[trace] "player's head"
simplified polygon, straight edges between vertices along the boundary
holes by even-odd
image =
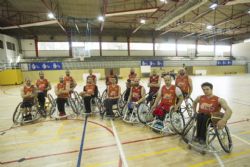
[[[169,86],[171,85],[172,79],[170,75],[168,74],[163,77],[163,78],[165,82],[166,85]]]
[[[184,75],[186,74],[186,70],[183,68],[182,67],[179,71],[179,74],[183,76]]]
[[[65,71],[66,76],[70,76],[70,71],[68,70]]]
[[[31,85],[31,79],[27,77],[26,79],[25,77],[25,83],[28,87],[29,86]]]
[[[63,76],[60,76],[59,78],[59,82],[62,83],[63,83],[64,79],[63,80]]]
[[[93,69],[89,69],[89,73],[91,76],[93,71],[91,70]]]
[[[93,83],[93,78],[92,77],[88,77],[87,80],[88,85],[89,84]]]
[[[140,82],[140,78],[138,77],[134,78],[134,80],[132,82],[133,86],[139,86]]]
[[[131,68],[130,71],[131,74],[134,74],[135,73],[135,69],[133,68]]]
[[[157,73],[156,69],[153,69],[152,71],[152,75],[157,75]]]
[[[110,75],[113,75],[114,73],[113,69],[110,69]]]
[[[40,71],[39,74],[40,79],[44,79],[44,75],[43,71]]]
[[[201,86],[202,89],[205,95],[212,95],[213,87],[213,85],[212,84],[208,82],[204,82]]]

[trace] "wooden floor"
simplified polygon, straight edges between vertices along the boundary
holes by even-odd
[[[214,90],[215,94],[226,99],[233,110],[233,115],[228,124],[232,135],[234,147],[232,153],[228,154],[223,152],[216,154],[209,153],[204,156],[194,150],[189,150],[186,144],[182,142],[179,136],[163,136],[152,131],[148,128],[141,125],[130,125],[125,123],[120,120],[115,120],[114,125],[129,167],[161,167],[172,166],[179,167],[188,166],[192,167],[209,166],[222,166],[235,167],[250,166],[250,124],[249,120],[250,116],[250,75],[242,75],[240,76],[200,76],[192,77],[194,86],[193,98],[202,93],[200,86],[203,82],[208,81],[214,83]],[[13,86],[3,87],[2,85],[0,93],[0,158],[1,166],[21,167],[25,166],[30,167],[42,167],[46,166],[51,167],[65,167],[77,165],[78,156],[84,123],[83,119],[74,120],[63,120],[57,121],[46,119],[40,121],[34,124],[9,128],[13,126],[12,119],[12,115],[16,106],[21,100],[19,90],[21,86]],[[81,166],[88,167],[114,167],[121,166],[120,153],[114,135],[113,128],[110,121],[106,120],[102,120],[97,116],[93,116],[88,118],[81,162]],[[100,81],[97,85],[104,91],[104,83]],[[83,84],[78,84],[77,90],[81,90]],[[125,81],[119,82],[123,88],[125,87]],[[143,86],[147,84],[147,80],[142,80]]]

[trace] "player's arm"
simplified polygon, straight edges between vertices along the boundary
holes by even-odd
[[[184,98],[183,99],[183,95],[179,87],[176,87],[176,88],[175,92],[178,99],[178,102],[175,106],[175,111],[179,110],[178,109],[178,107],[179,109],[182,103]]]
[[[51,86],[50,82],[48,82],[48,85],[46,89],[48,91],[49,89],[50,91],[52,87]]]
[[[219,121],[218,121],[217,125],[219,129],[224,128],[227,122],[230,118],[232,114],[232,110],[231,109],[228,105],[226,101],[222,98],[221,99],[220,97],[219,102],[221,106],[225,112],[223,118]]]
[[[188,78],[189,88],[189,96],[190,96],[193,90],[193,87],[192,80],[189,76]]]
[[[197,108],[197,105],[200,99],[200,96],[198,96],[193,102],[193,110],[196,114],[197,110],[196,112]]]
[[[158,90],[157,95],[157,96],[153,105],[151,108],[154,109],[158,104],[161,99],[162,94],[161,96],[161,90],[162,88]]]
[[[146,92],[144,88],[145,87],[142,87],[141,92],[141,96],[143,97],[136,102],[138,104],[139,104],[146,99],[146,93],[144,92]]]

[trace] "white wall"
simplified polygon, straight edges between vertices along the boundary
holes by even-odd
[[[0,49],[0,59],[2,63],[6,63],[15,62],[17,57],[19,54],[19,48],[17,39],[13,37],[7,35],[1,34],[0,35],[0,39],[3,41],[4,49]],[[7,42],[10,42],[14,44],[15,46],[15,51],[7,49]]]
[[[0,39],[3,43],[3,49],[0,48],[0,62],[4,62],[2,63],[7,62],[6,49],[6,45],[4,39],[4,35],[2,34],[0,34]]]
[[[36,57],[35,46],[35,41],[32,39],[22,39],[21,42],[22,49],[24,57]]]
[[[238,59],[250,60],[250,42],[245,42],[247,43],[243,43],[233,44],[232,47],[232,55]]]

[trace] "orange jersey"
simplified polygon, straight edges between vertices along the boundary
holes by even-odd
[[[66,90],[66,85],[63,83],[58,83],[57,86],[58,91],[62,90]],[[57,96],[60,98],[68,98],[69,97],[69,93],[63,93]]]
[[[132,87],[132,100],[131,98],[132,102],[135,102],[141,99],[142,98],[141,89],[142,91],[142,86],[139,85],[138,87]]]
[[[137,74],[135,73],[131,74],[130,72],[129,77],[129,79],[132,81],[134,81],[135,77],[136,79]]]
[[[215,96],[210,97],[210,98],[204,95],[200,97],[199,104],[199,112],[202,113],[207,113],[220,112],[221,108],[221,106],[219,102],[219,97]]]
[[[90,95],[94,95],[95,89],[96,88],[95,84],[88,84],[84,87],[84,91],[86,91],[86,93]]]
[[[189,93],[190,89],[189,91],[190,87],[189,89],[190,84],[189,86],[188,76],[186,75],[182,76],[178,75],[176,79],[175,84],[177,86],[181,89],[182,93]]]
[[[176,101],[176,87],[173,85],[172,85],[168,88],[167,89],[166,85],[162,86],[161,94],[162,96],[161,104],[162,103],[169,106],[175,105]]]
[[[119,92],[119,85],[109,85],[108,88],[108,97],[117,97]]]
[[[35,87],[33,85],[29,86],[29,87],[25,85],[23,90],[24,94],[24,95],[33,94],[35,90]],[[26,100],[31,100],[34,98],[32,97],[33,98],[27,97],[29,98],[23,98]]]
[[[150,84],[158,84],[159,80],[159,75],[155,75],[157,76],[154,75],[150,76],[150,80],[149,78]],[[150,92],[155,92],[156,93],[159,89],[159,87],[150,87]]]
[[[70,76],[65,76],[64,79],[64,84],[68,84],[69,83],[70,84],[70,88],[73,88],[74,84],[73,86],[73,78]]]
[[[37,88],[41,91],[44,92],[45,90],[48,86],[48,80],[46,79],[38,79],[36,83]]]

